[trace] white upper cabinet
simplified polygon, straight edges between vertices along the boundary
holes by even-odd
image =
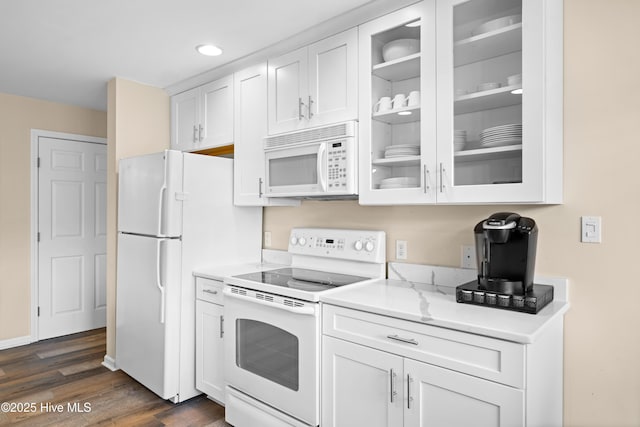
[[[274,134],[349,120],[357,119],[357,48],[358,44],[357,29],[353,28],[282,56],[269,60],[268,81],[268,134]]]
[[[184,151],[195,151],[215,147],[233,144],[234,140],[233,111],[233,75],[218,80],[176,95],[171,98],[172,131],[171,148]]]
[[[301,203],[296,200],[269,198],[264,197],[265,181],[265,159],[263,145],[264,138],[267,134],[267,64],[263,63],[237,72],[234,76],[234,116],[235,120],[234,169],[234,204],[240,206],[295,205]]]
[[[360,202],[364,204],[496,203],[562,203],[562,44],[556,41],[562,40],[562,2],[549,0],[530,2],[519,0],[430,0],[415,5],[360,26],[360,83],[361,97],[360,114],[362,145],[360,168]],[[405,38],[420,39],[420,52],[389,60],[382,58],[382,47],[390,41]],[[420,107],[375,105],[381,99],[420,90]],[[422,24],[411,32],[403,26],[419,18]]]

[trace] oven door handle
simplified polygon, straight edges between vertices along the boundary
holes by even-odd
[[[282,310],[290,312],[295,314],[306,315],[315,315],[315,308],[311,306],[296,307],[292,306],[287,306],[283,304],[273,303],[261,300],[232,293],[231,289],[226,286],[223,292],[225,298],[231,298],[240,300],[246,302],[266,306],[278,310]]]

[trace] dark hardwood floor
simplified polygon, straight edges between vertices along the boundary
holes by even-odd
[[[29,345],[0,351],[0,425],[35,426],[108,426],[112,425],[135,426],[203,426],[216,427],[229,426],[224,421],[224,408],[201,395],[177,405],[161,399],[121,371],[113,372],[101,365],[106,351],[104,328],[81,333],[42,341]]]

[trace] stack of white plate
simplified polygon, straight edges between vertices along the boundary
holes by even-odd
[[[466,143],[466,140],[467,134],[466,130],[454,130],[454,147],[455,151],[459,151],[463,150]]]
[[[420,145],[402,144],[404,145],[392,145],[385,148],[385,158],[390,158],[406,156],[415,156],[420,154]]]
[[[480,132],[480,142],[482,146],[487,148],[494,147],[518,144],[522,144],[522,124],[516,124],[506,124],[485,129]]]
[[[419,185],[418,179],[415,177],[392,177],[394,178],[389,178],[381,180],[379,189],[390,189],[405,188],[418,187]]]

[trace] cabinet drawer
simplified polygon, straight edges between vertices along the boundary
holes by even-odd
[[[198,277],[196,277],[196,297],[197,299],[223,305],[223,292],[224,283],[220,281]]]
[[[524,388],[525,349],[524,345],[452,330],[350,309],[323,304],[323,334],[343,339],[413,359],[515,387]]]

